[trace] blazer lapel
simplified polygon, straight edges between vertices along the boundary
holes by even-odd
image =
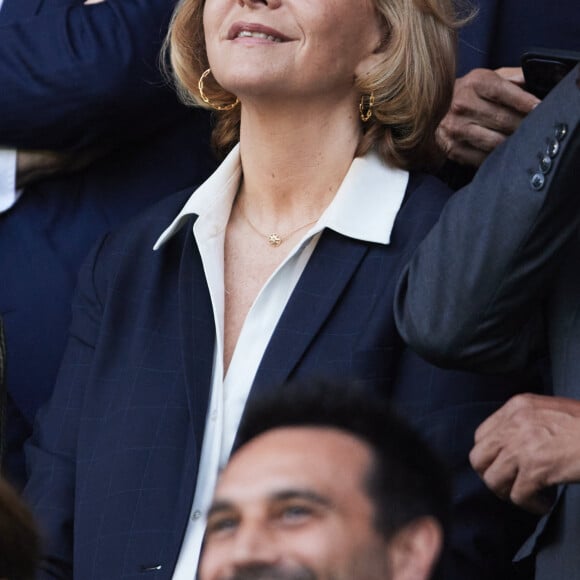
[[[195,219],[188,221],[183,229],[184,245],[181,257],[179,280],[179,303],[183,356],[185,371],[188,404],[194,431],[197,451],[199,457],[205,426],[205,420],[209,398],[213,365],[215,332],[211,300],[204,273],[200,255],[191,233]]]
[[[288,380],[307,348],[315,338],[335,306],[368,250],[367,243],[344,237],[331,230],[325,230],[284,310],[264,355],[256,375],[250,395],[254,396]]]

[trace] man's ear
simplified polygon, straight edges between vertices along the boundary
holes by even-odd
[[[443,547],[443,532],[439,523],[433,517],[421,517],[409,523],[393,537],[389,543],[389,558],[392,575],[392,580],[428,580],[431,576]]]

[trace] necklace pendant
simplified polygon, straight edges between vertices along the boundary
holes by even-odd
[[[273,247],[278,247],[282,243],[282,239],[279,235],[275,233],[272,233],[268,235],[268,244]]]

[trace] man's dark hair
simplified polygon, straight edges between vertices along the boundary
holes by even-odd
[[[367,491],[375,506],[375,528],[388,539],[412,520],[424,516],[433,516],[446,529],[450,502],[450,485],[446,467],[415,431],[393,412],[388,401],[363,391],[354,385],[313,381],[286,385],[259,399],[249,401],[236,439],[236,449],[263,433],[273,429],[289,427],[312,427],[333,428],[349,434],[365,442],[371,449],[374,461],[367,482]]]
[[[40,547],[39,539],[32,516],[23,501],[11,487],[0,476],[0,578],[5,578],[11,580],[33,580],[36,575],[37,565],[39,561]]]

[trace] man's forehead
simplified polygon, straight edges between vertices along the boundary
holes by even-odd
[[[269,430],[255,437],[241,447],[232,457],[232,461],[249,461],[248,456],[253,460],[257,456],[262,455],[293,456],[306,458],[316,453],[326,457],[329,451],[344,452],[350,451],[362,456],[370,456],[371,452],[368,444],[355,435],[343,430],[334,427],[316,426],[288,426]],[[334,455],[329,458],[337,457]]]
[[[287,485],[300,489],[315,481],[322,483],[327,479],[338,477],[352,479],[351,484],[359,486],[363,473],[367,472],[372,456],[369,446],[360,439],[353,435],[335,428],[300,426],[276,428],[260,434],[244,445],[232,456],[219,481],[216,495],[223,491],[242,486],[278,488],[282,489]]]

